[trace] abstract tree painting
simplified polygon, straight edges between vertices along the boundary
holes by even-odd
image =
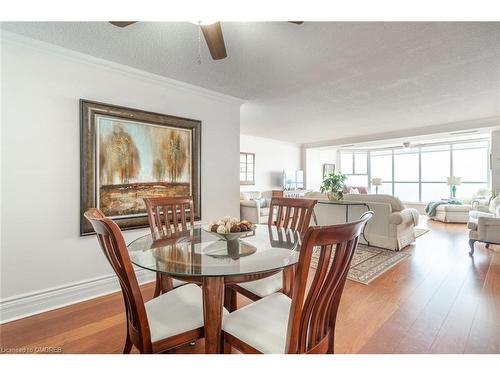
[[[109,217],[143,214],[145,209],[143,198],[158,196],[191,196],[191,188],[190,172],[191,166],[191,131],[121,120],[99,116],[97,120],[99,148],[99,208]]]

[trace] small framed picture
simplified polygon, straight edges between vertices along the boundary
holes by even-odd
[[[335,164],[331,164],[325,163],[327,164],[323,164],[323,177],[327,176],[328,174],[336,172],[335,171]]]

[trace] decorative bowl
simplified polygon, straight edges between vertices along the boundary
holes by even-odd
[[[216,236],[225,241],[235,241],[253,234],[256,227],[256,225],[252,225],[251,229],[247,231],[239,232],[220,233],[212,231],[211,230],[208,226],[204,227],[203,226],[203,230]]]

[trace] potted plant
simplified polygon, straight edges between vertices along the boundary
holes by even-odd
[[[343,191],[346,187],[345,183],[347,176],[341,173],[332,172],[328,174],[324,177],[323,181],[320,187],[320,191],[323,193],[327,193],[329,200],[343,200]]]

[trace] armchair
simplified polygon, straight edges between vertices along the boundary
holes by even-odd
[[[486,243],[486,247],[488,248],[490,244],[500,244],[500,197],[491,200],[489,206],[476,205],[474,210],[469,213],[468,229],[470,229],[469,236],[470,255],[472,256],[474,252],[474,245],[477,241]]]
[[[272,197],[272,192],[268,191],[262,192],[253,191],[251,192],[240,192],[240,218],[243,220],[247,220],[253,223],[259,224],[260,223],[267,223],[268,219],[269,211],[269,207],[270,201]]]

